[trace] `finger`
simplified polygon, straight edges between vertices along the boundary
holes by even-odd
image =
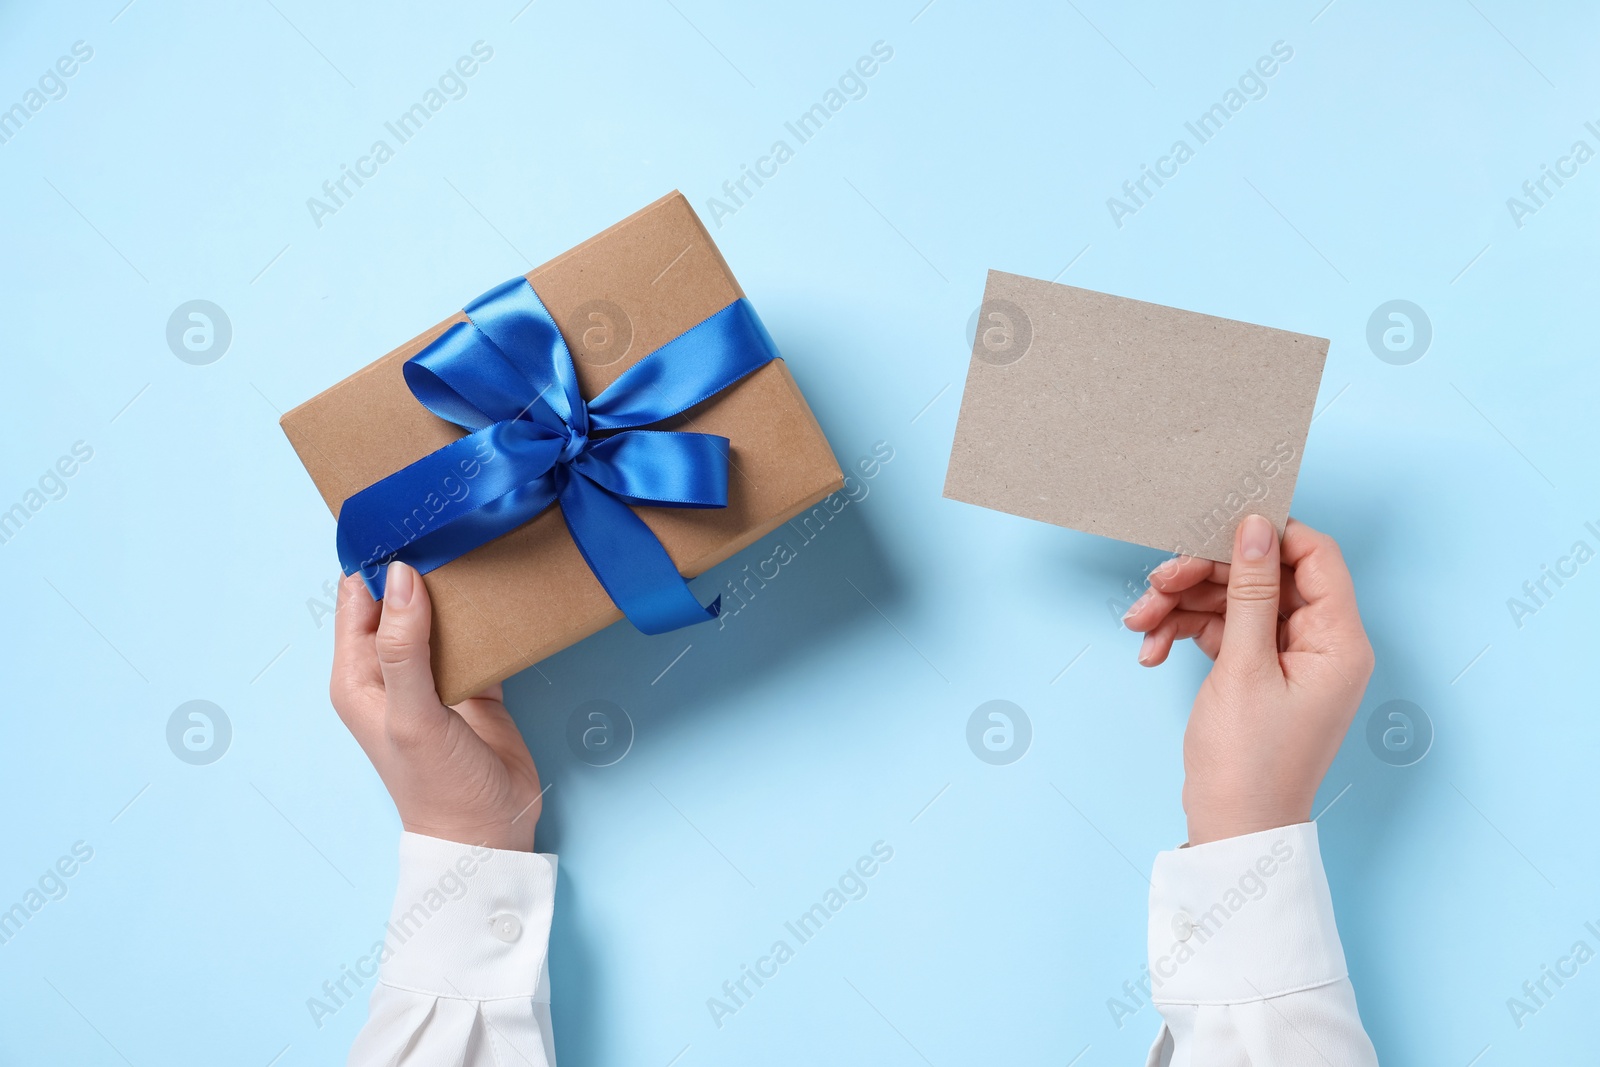
[[[1178,598],[1178,607],[1186,611],[1209,612],[1221,614],[1226,610],[1228,592],[1226,583],[1205,582],[1180,594]]]
[[[1306,605],[1323,604],[1340,612],[1354,613],[1356,600],[1352,580],[1338,545],[1331,536],[1317,531],[1291,518],[1286,527],[1282,552],[1284,564],[1293,570],[1295,588]]]
[[[1148,632],[1154,629],[1176,609],[1221,613],[1225,610],[1227,593],[1225,585],[1205,580],[1195,587],[1172,594],[1153,589],[1146,592],[1124,617],[1124,623],[1128,629],[1138,632]]]
[[[1372,670],[1373,652],[1362,623],[1349,570],[1334,539],[1292,519],[1285,534],[1286,559],[1292,550],[1294,561],[1294,581],[1299,593],[1296,599],[1302,605],[1288,616],[1285,652],[1309,652],[1343,665],[1339,673],[1348,681],[1360,679],[1363,683]]]
[[[1280,614],[1287,616],[1307,605],[1308,602],[1296,584],[1294,569],[1285,564],[1280,566]]]
[[[1146,631],[1154,627],[1178,602],[1175,595],[1202,582],[1209,580],[1226,581],[1225,566],[1197,557],[1178,555],[1166,561],[1150,572],[1148,587],[1123,616],[1127,628],[1137,631]],[[1225,572],[1219,580],[1215,575],[1219,566]]]
[[[497,683],[450,709],[479,740],[486,744],[510,771],[528,775],[535,789],[539,788],[538,772],[527,744],[514,720],[503,702],[503,686]]]
[[[1138,632],[1147,631],[1154,628],[1177,605],[1178,597],[1150,587],[1139,597],[1123,616],[1123,623],[1128,629]]]
[[[1162,591],[1175,593],[1204,581],[1211,580],[1227,583],[1227,565],[1193,556],[1178,556],[1167,561],[1153,571],[1150,576],[1150,586]]]
[[[467,699],[471,700],[489,700],[503,703],[503,683],[494,683],[494,684]]]
[[[451,710],[472,734],[485,744],[509,767],[532,767],[533,761],[525,740],[511,715],[500,701],[469,699]]]
[[[509,726],[510,731],[516,732],[515,724],[503,702],[503,685],[496,683],[478,694],[450,707],[474,732],[488,740],[490,735],[501,737]]]
[[[1223,633],[1224,621],[1221,615],[1210,612],[1194,612],[1179,610],[1173,613],[1145,637],[1138,656],[1140,664],[1151,668],[1165,661],[1176,641],[1193,638],[1198,646],[1210,657],[1214,659]]]
[[[1227,597],[1227,620],[1219,656],[1245,667],[1280,669],[1277,654],[1277,640],[1279,616],[1280,571],[1278,538],[1270,522],[1261,515],[1249,515],[1241,522],[1235,534]]]
[[[388,729],[395,740],[405,740],[446,728],[450,715],[438,698],[430,663],[431,602],[421,577],[411,566],[397,561],[389,565],[385,596],[375,641],[385,691]]]
[[[1222,616],[1212,616],[1212,620],[1197,633],[1192,636],[1197,647],[1211,660],[1215,661],[1220,653],[1224,633],[1226,632],[1225,621]]]
[[[330,692],[336,708],[343,717],[351,710],[352,700],[361,689],[382,687],[382,678],[377,659],[374,640],[381,608],[372,598],[358,577],[348,575],[339,582],[335,615],[335,641]]]

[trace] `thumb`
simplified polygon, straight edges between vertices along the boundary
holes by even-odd
[[[391,734],[400,739],[443,723],[447,715],[437,694],[430,662],[431,605],[426,588],[416,570],[403,562],[395,561],[388,566],[385,594],[375,642],[385,689],[388,725]]]
[[[1236,532],[1228,583],[1226,620],[1218,659],[1244,666],[1277,666],[1277,628],[1279,619],[1280,553],[1277,535],[1271,523],[1260,515],[1249,515],[1239,526]]]

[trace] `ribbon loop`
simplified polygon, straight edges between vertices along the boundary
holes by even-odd
[[[775,345],[747,299],[741,298],[643,358],[627,370],[589,404],[589,414],[596,430],[613,430],[645,426],[681,412],[725,389],[779,355]]]
[[[471,322],[452,324],[435,342],[404,364],[402,370],[408,387],[419,401],[434,414],[467,429],[476,431],[492,423],[517,418],[538,393]]]
[[[702,607],[661,544],[631,506],[718,508],[728,503],[728,439],[711,434],[639,429],[683,413],[779,356],[770,337],[746,299],[738,299],[637,362],[590,403],[582,398],[570,352],[553,318],[526,279],[518,276],[467,304],[468,321],[453,324],[402,368],[408,388],[429,411],[469,433],[348,498],[339,512],[337,546],[345,574],[359,573],[376,599],[384,595],[385,564],[397,558],[426,573],[512,531],[557,502],[580,553],[613,601],[639,630],[652,635],[716,617],[721,599]]]

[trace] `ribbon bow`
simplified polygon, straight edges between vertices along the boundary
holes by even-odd
[[[360,572],[374,598],[383,598],[386,562],[397,558],[426,573],[526,523],[557,501],[574,542],[609,596],[639,630],[652,635],[717,617],[721,598],[702,607],[653,533],[629,506],[726,507],[728,438],[710,434],[636,429],[682,413],[779,356],[750,304],[742,297],[637,362],[590,402],[581,397],[571,356],[559,329],[528,281],[519,276],[485,293],[466,307],[469,322],[456,323],[402,367],[407,386],[427,409],[469,433],[345,500],[338,519],[337,550],[345,574]]]

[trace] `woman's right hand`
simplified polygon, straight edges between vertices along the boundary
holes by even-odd
[[[1309,821],[1314,796],[1359,707],[1373,668],[1373,653],[1361,622],[1349,572],[1334,539],[1290,518],[1281,544],[1268,519],[1253,514],[1238,525],[1230,564],[1179,556],[1151,573],[1151,587],[1124,617],[1128,628],[1145,633],[1138,660],[1148,667],[1164,662],[1174,642],[1190,637],[1215,663],[1196,697],[1184,741],[1185,782],[1183,796],[1191,845]]]

